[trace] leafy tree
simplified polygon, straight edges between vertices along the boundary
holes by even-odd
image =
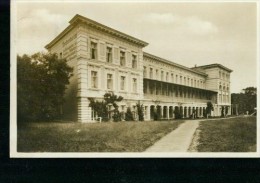
[[[92,108],[97,115],[97,116],[102,118],[102,121],[107,121],[108,111],[106,104],[104,101],[96,101],[92,98],[89,98],[90,103],[89,106],[90,107]]]
[[[139,100],[137,104],[136,104],[138,116],[139,117],[139,121],[144,121],[144,114],[143,109],[143,105],[142,103],[141,105]]]
[[[89,106],[90,107],[97,113],[99,117],[102,117],[102,120],[105,121],[107,120],[107,117],[110,112],[113,112],[113,116],[112,117],[115,122],[120,121],[121,119],[121,114],[119,113],[118,106],[116,102],[119,102],[123,100],[123,97],[121,96],[114,95],[113,91],[112,93],[109,92],[104,94],[104,100],[100,102],[101,101],[96,101],[92,98],[89,98],[90,103]],[[111,111],[108,111],[107,107],[108,105],[111,105],[115,108]]]
[[[127,109],[127,111],[125,115],[125,121],[133,121],[134,120],[133,115],[129,106]]]
[[[208,119],[208,115],[209,117],[211,115],[211,111],[213,111],[214,110],[213,105],[211,102],[207,102],[206,113]]]
[[[61,113],[61,107],[64,101],[64,95],[67,83],[69,85],[69,79],[72,75],[73,69],[68,66],[65,59],[58,59],[57,54],[45,53],[37,53],[30,56],[29,55],[17,56],[17,107],[18,121],[28,121],[49,120],[56,119],[60,117]]]
[[[231,96],[231,102],[233,106],[237,106],[238,108],[238,113],[241,114],[246,113],[247,110],[249,113],[253,113],[256,106],[257,100],[257,88],[253,87],[248,87],[244,89],[243,89],[241,93],[232,93]],[[234,110],[236,110],[235,108]]]

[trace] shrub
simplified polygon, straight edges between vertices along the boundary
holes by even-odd
[[[127,111],[125,115],[125,121],[133,121],[134,119],[133,120],[133,115],[129,106],[127,109]]]

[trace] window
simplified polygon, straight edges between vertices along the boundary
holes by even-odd
[[[180,76],[180,84],[182,84],[182,76]]]
[[[199,80],[197,80],[197,87],[199,87]]]
[[[195,79],[194,78],[194,86],[195,88],[197,83]]]
[[[221,71],[219,71],[219,78],[221,78]]]
[[[174,76],[175,75],[171,74],[171,82],[174,82]]]
[[[132,68],[136,68],[135,69],[137,68],[137,56],[136,55],[132,55]]]
[[[178,75],[176,75],[175,80],[176,85],[178,82]]]
[[[225,79],[225,73],[222,73],[222,78]]]
[[[188,82],[187,84],[189,87],[190,83],[190,78],[188,78]]]
[[[107,74],[107,89],[111,90],[112,88],[113,90],[113,81],[112,74]]]
[[[221,93],[220,95],[219,93],[219,102],[222,103]]]
[[[220,83],[219,88],[219,90],[222,90],[222,87]]]
[[[121,76],[120,81],[120,90],[125,90],[125,76]]]
[[[193,88],[193,79],[191,79],[191,85]]]
[[[150,79],[153,79],[153,68],[150,68]]]
[[[167,71],[166,74],[166,80],[167,82],[169,78],[168,77],[169,73]]]
[[[137,79],[135,78],[132,79],[132,84],[133,92],[135,92],[136,94],[137,90]]]
[[[156,79],[159,79],[159,76],[157,68],[156,71]]]
[[[144,65],[143,76],[144,77],[146,77],[147,71],[145,66]]]
[[[91,59],[97,59],[97,43],[91,42]]]
[[[186,77],[184,77],[184,85],[186,85]]]
[[[112,63],[112,48],[111,47],[107,47],[106,54],[106,60],[108,63]]]
[[[97,71],[91,71],[91,88],[98,88],[98,82]]]
[[[164,76],[164,72],[162,70],[161,72],[161,81],[163,81]]]
[[[120,52],[120,64],[121,66],[125,66],[126,65],[125,62],[126,64],[125,59],[125,52],[121,51]]]

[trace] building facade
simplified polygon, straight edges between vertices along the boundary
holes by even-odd
[[[70,25],[45,47],[52,53],[57,53],[60,58],[66,58],[69,65],[73,67],[73,76],[66,91],[65,97],[66,101],[63,107],[63,114],[65,119],[74,120],[81,122],[94,122],[96,117],[89,105],[89,98],[93,98],[97,100],[101,100],[106,92],[111,92],[124,98],[119,104],[119,109],[123,114],[129,106],[135,114],[137,101],[143,104],[145,120],[155,120],[155,114],[160,114],[160,118],[169,119],[174,118],[174,111],[179,110],[184,117],[189,117],[195,111],[197,117],[202,117],[207,105],[208,101],[212,102],[214,109],[212,115],[216,116],[221,115],[221,109],[223,112],[223,107],[227,108],[228,115],[230,112],[231,101],[230,92],[230,76],[231,70],[219,64],[206,65],[193,68],[189,68],[142,51],[149,44],[141,40],[128,35],[94,21],[80,15],[76,15],[69,21]]]

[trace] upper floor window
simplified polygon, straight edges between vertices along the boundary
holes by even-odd
[[[219,88],[219,90],[222,90],[222,85],[220,83]]]
[[[174,74],[171,74],[171,82],[174,82]]]
[[[98,88],[98,78],[97,71],[91,71],[91,88]]]
[[[112,74],[107,74],[107,89],[111,90],[112,88],[113,90],[113,81]]]
[[[191,85],[193,88],[193,79],[191,79]]]
[[[126,64],[125,59],[125,52],[121,51],[120,52],[120,64],[121,66],[125,66],[126,65],[125,62]]]
[[[145,66],[144,65],[143,76],[144,77],[146,77],[147,71]]]
[[[178,82],[178,75],[176,75],[175,80],[176,85]]]
[[[165,80],[164,79],[164,73],[165,72],[161,71],[161,81]]]
[[[120,81],[120,90],[125,90],[125,76],[121,76]]]
[[[107,47],[106,52],[106,60],[108,63],[112,63],[112,47]]]
[[[159,74],[157,68],[156,71],[156,79],[159,79]]]
[[[169,73],[167,71],[166,74],[166,81],[168,81],[169,77],[168,79],[169,75],[168,77]]]
[[[132,80],[132,86],[133,92],[135,92],[136,94],[137,90],[137,80],[138,79],[134,78]]]
[[[132,55],[132,68],[137,68],[137,56],[136,55]]]
[[[150,68],[150,79],[153,79],[153,68]]]
[[[91,59],[97,59],[97,43],[91,42],[91,54],[90,52],[91,56]]]
[[[180,84],[182,84],[182,76],[180,76]]]
[[[186,77],[184,77],[184,85],[186,85]]]
[[[219,71],[219,78],[221,78],[222,74],[221,76],[221,71]]]
[[[190,78],[188,78],[187,84],[189,87],[190,83]]]

